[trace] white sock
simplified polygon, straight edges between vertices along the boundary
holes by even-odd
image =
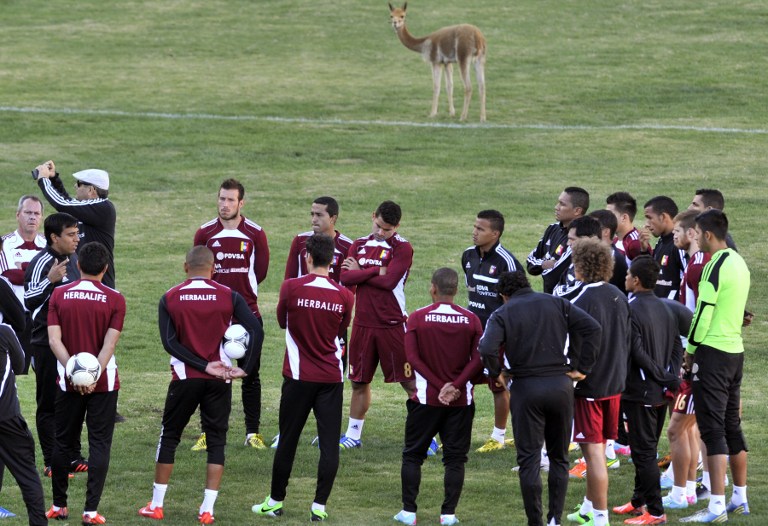
[[[207,512],[211,513],[213,516],[213,510],[216,499],[218,495],[218,490],[206,489],[204,491],[204,499],[199,511],[200,514]]]
[[[154,509],[158,507],[163,508],[164,498],[167,490],[168,484],[163,484],[153,483],[153,492],[152,501],[150,505],[150,509]]]
[[[616,453],[613,445],[615,441],[611,440],[606,441],[605,450],[606,457],[607,459],[612,460],[616,458]]]
[[[711,495],[709,505],[708,507],[709,511],[715,515],[720,515],[724,512],[726,508],[724,495]]]
[[[702,485],[706,487],[707,489],[711,489],[711,484],[710,475],[708,471],[703,471],[702,474]]]
[[[360,440],[362,432],[364,421],[363,419],[354,419],[350,417],[347,430],[345,434],[348,437],[356,440]]]
[[[678,503],[682,503],[685,499],[686,495],[686,488],[683,487],[673,486],[670,494],[672,500]]]
[[[593,520],[594,526],[608,526],[608,510],[597,510],[593,510],[594,515]]]
[[[270,495],[267,505],[268,504],[269,507],[272,507],[282,502],[283,501],[278,501],[274,500]]]
[[[315,510],[325,512],[325,510],[326,506],[315,502],[313,502],[311,506],[311,510]]]
[[[696,481],[686,481],[686,495],[689,496],[696,496]]]
[[[494,427],[491,436],[491,438],[495,439],[498,443],[504,444],[505,440],[506,429],[500,429],[496,427]]]
[[[85,511],[84,510],[83,515],[87,515],[91,518],[93,518],[98,514],[97,511]]]
[[[579,511],[580,514],[585,516],[589,513],[593,511],[593,505],[591,501],[585,495],[583,502]]]
[[[739,486],[733,485],[733,492],[731,502],[738,506],[739,505],[747,502],[747,486]]]

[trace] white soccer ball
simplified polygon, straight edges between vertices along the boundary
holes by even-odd
[[[73,386],[79,386],[88,387],[96,383],[101,373],[101,366],[96,356],[86,352],[81,352],[70,357],[66,365],[66,374]]]
[[[222,343],[222,349],[228,358],[235,360],[238,359],[243,358],[247,350],[249,339],[249,335],[245,328],[239,324],[234,324],[229,326],[224,335]]]

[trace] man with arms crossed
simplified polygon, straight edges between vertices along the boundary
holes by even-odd
[[[750,273],[743,259],[735,250],[728,248],[725,240],[728,229],[728,219],[720,210],[709,210],[696,217],[696,232],[700,248],[711,255],[711,261],[705,266],[699,286],[699,296],[689,335],[685,364],[692,374],[693,392],[697,405],[696,416],[702,439],[706,446],[710,472],[711,492],[709,507],[683,520],[687,522],[726,522],[728,513],[749,515],[746,486],[747,464],[747,447],[739,416],[740,390],[743,372],[744,350],[741,331],[750,284]],[[733,480],[733,495],[726,505],[724,483],[728,454]]]
[[[167,486],[174,468],[175,452],[185,427],[198,407],[207,439],[207,474],[203,501],[197,516],[200,524],[214,524],[214,507],[224,470],[226,437],[231,406],[231,379],[244,378],[259,362],[263,337],[262,326],[240,294],[213,280],[214,255],[207,247],[195,246],[187,254],[184,267],[188,279],[171,289],[162,297],[159,307],[159,332],[164,348],[171,356],[172,380],[169,385],[162,421],[161,434],[157,450],[152,500],[139,511],[139,515],[160,521],[164,517],[163,508]],[[248,349],[242,361],[243,367],[234,367],[220,348],[224,333],[234,319],[249,333]]]
[[[510,384],[510,403],[519,470],[521,492],[529,526],[542,526],[542,516],[540,467],[541,449],[545,442],[550,463],[548,482],[549,493],[548,526],[560,525],[568,482],[568,450],[573,418],[573,380],[583,380],[591,371],[596,359],[601,331],[599,324],[588,314],[564,299],[532,291],[524,271],[501,274],[496,288],[506,302],[489,317],[479,348],[481,358],[490,375],[506,383],[498,356],[498,346],[504,345],[506,362],[513,380]],[[578,364],[578,370],[571,367],[569,360]],[[565,352],[568,340],[571,348]]]
[[[32,314],[33,323],[31,335],[30,349],[33,356],[36,379],[36,400],[37,404],[36,421],[38,437],[44,460],[44,474],[50,477],[55,439],[55,401],[57,394],[57,361],[49,345],[48,326],[49,299],[55,288],[80,278],[76,253],[79,241],[78,228],[78,219],[66,213],[56,213],[48,216],[44,222],[44,231],[47,245],[45,250],[39,252],[30,262],[25,271],[25,306]],[[73,471],[87,471],[87,463],[77,459],[72,466]]]
[[[215,258],[213,279],[217,282],[226,285],[244,297],[252,312],[263,326],[257,303],[258,286],[267,276],[269,261],[269,250],[265,233],[260,226],[242,215],[245,191],[243,185],[235,179],[227,179],[221,184],[218,195],[218,217],[201,226],[196,233],[193,244],[207,246],[213,253]],[[259,375],[260,363],[260,354],[256,353],[253,359],[258,360],[250,370],[248,377],[243,380],[241,388],[246,431],[245,446],[263,450],[267,447],[259,431],[261,408],[261,385]],[[206,437],[203,432],[192,450],[206,450]]]
[[[616,234],[617,238],[616,243],[617,248],[625,255],[626,259],[627,265],[636,257],[643,254],[652,254],[652,250],[650,246],[641,242],[640,233],[634,225],[634,220],[637,213],[637,203],[635,198],[626,192],[616,192],[606,197],[606,209],[610,210],[616,216],[617,222]]]
[[[324,234],[314,234],[303,241],[308,273],[301,277],[284,281],[281,287],[277,310],[278,324],[286,330],[286,349],[283,367],[283,381],[279,417],[280,437],[273,463],[270,495],[261,503],[252,507],[252,511],[262,516],[280,516],[283,512],[283,505],[299,439],[311,410],[315,414],[319,439],[320,457],[318,464],[315,497],[310,509],[310,521],[319,522],[327,519],[326,504],[333,486],[339,463],[339,443],[342,412],[344,370],[341,358],[342,350],[341,336],[350,324],[355,295],[330,277],[330,267],[335,257],[334,238]]]
[[[47,514],[48,519],[65,520],[69,515],[67,505],[68,475],[71,463],[68,452],[78,448],[83,422],[87,422],[89,450],[88,482],[82,524],[106,524],[106,519],[97,512],[108,471],[120,383],[114,354],[123,326],[126,311],[125,298],[118,292],[100,283],[108,268],[109,252],[100,242],[90,242],[81,247],[78,264],[82,279],[56,288],[51,296],[48,315],[48,332],[51,349],[58,360],[58,389],[56,400],[56,441],[53,458],[52,471],[53,504]],[[71,356],[84,352],[97,356],[102,373],[97,382],[90,386],[72,386],[66,377],[65,367]]]
[[[440,525],[458,524],[455,512],[463,488],[465,464],[470,445],[474,408],[472,379],[481,371],[482,366],[477,348],[482,331],[480,320],[469,311],[453,304],[458,287],[458,274],[450,268],[440,268],[433,273],[430,289],[433,304],[415,311],[409,318],[406,336],[406,354],[416,376],[416,393],[406,402],[407,414],[401,472],[403,508],[393,519],[407,525],[416,525],[417,498],[421,479],[421,468],[433,437],[439,433],[443,443],[443,462],[445,467],[444,498],[441,508]]]
[[[610,246],[603,241],[593,238],[579,238],[570,245],[576,280],[581,283],[578,294],[571,302],[588,313],[600,324],[602,331],[598,356],[590,375],[575,385],[574,428],[574,441],[580,445],[584,456],[587,482],[586,495],[580,508],[566,517],[571,521],[580,524],[588,523],[595,526],[606,526],[608,522],[608,476],[606,460],[606,441],[615,439],[617,435],[621,393],[624,389],[629,355],[630,324],[629,305],[624,293],[608,282],[613,274],[613,253]]]
[[[504,303],[496,289],[499,275],[503,272],[512,272],[523,269],[512,253],[500,244],[500,238],[504,230],[504,216],[498,210],[483,210],[477,214],[473,229],[473,245],[465,250],[462,256],[462,264],[468,296],[468,309],[480,319],[483,329],[492,312]],[[482,453],[501,450],[508,443],[512,444],[513,440],[506,441],[505,436],[509,410],[509,393],[504,385],[495,378],[488,378],[488,384],[494,399],[494,429],[489,439],[477,451]],[[503,359],[503,348],[500,348],[500,359]]]
[[[567,247],[568,229],[571,221],[586,214],[589,206],[589,195],[587,191],[578,187],[567,187],[559,196],[555,208],[555,217],[557,222],[548,226],[538,244],[527,257],[527,270],[530,275],[542,275],[543,281],[543,291],[548,294],[552,293],[562,274],[567,269],[569,262],[562,263],[562,256],[566,253]]]
[[[410,243],[397,233],[402,213],[400,206],[391,201],[383,201],[372,215],[372,234],[354,241],[342,266],[341,281],[344,286],[356,286],[356,310],[351,337],[349,360],[349,378],[352,382],[352,392],[349,423],[346,433],[340,438],[340,448],[345,449],[362,447],[361,437],[365,416],[370,406],[371,396],[370,383],[380,361],[386,383],[399,382],[410,397],[415,391],[412,369],[405,356],[404,343],[406,314],[404,288],[413,259],[413,249]]]

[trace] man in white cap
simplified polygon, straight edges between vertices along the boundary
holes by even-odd
[[[76,185],[74,198],[69,195],[62,180],[57,172],[53,161],[49,160],[35,168],[32,173],[45,197],[57,211],[70,214],[79,220],[80,246],[92,241],[97,241],[106,246],[109,252],[108,270],[103,279],[103,283],[111,288],[115,288],[114,251],[114,244],[116,217],[116,210],[113,203],[108,199],[109,175],[106,171],[98,169],[86,169],[73,174]]]

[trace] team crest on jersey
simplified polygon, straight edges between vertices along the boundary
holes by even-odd
[[[379,259],[383,259],[382,260],[387,258],[390,250],[384,249],[383,248],[379,256]]]
[[[497,273],[497,268],[495,265],[491,265],[489,269],[489,275],[492,276]]]
[[[339,261],[338,255],[334,255],[333,259],[332,260],[331,266],[336,266],[338,263],[338,259]]]
[[[560,256],[563,252],[563,245],[561,244],[557,246],[557,247],[555,250],[555,255]]]
[[[667,266],[668,260],[669,259],[668,255],[663,255],[665,256],[662,256],[660,264],[662,265],[660,266]]]
[[[249,243],[246,241],[242,241],[240,244],[240,251],[243,252],[247,252],[249,248]]]

